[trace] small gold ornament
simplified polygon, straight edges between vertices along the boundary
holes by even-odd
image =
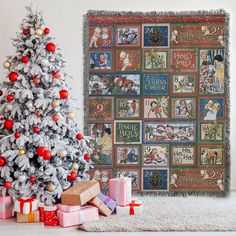
[[[72,170],[74,171],[78,171],[79,167],[79,164],[75,162],[72,164]]]
[[[74,117],[74,113],[72,112],[68,112],[67,114],[67,118],[72,120]]]
[[[67,151],[63,149],[63,150],[60,151],[59,154],[60,157],[64,157],[67,156]]]
[[[11,65],[10,61],[6,61],[3,63],[3,67],[6,69],[9,69]]]
[[[24,155],[26,153],[25,149],[19,149],[19,155]]]
[[[53,108],[57,108],[59,106],[59,102],[57,100],[53,100],[51,103],[51,105]]]
[[[47,187],[46,187],[49,192],[54,192],[56,188],[56,186],[51,182],[49,183],[48,183]]]
[[[35,34],[38,36],[42,36],[43,34],[43,30],[39,28],[35,30]]]

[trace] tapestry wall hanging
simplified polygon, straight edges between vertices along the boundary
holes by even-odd
[[[84,64],[85,130],[87,134],[93,138],[90,146],[93,150],[91,161],[95,168],[89,171],[91,178],[100,182],[103,191],[107,191],[109,178],[122,175],[132,177],[133,191],[167,193],[171,195],[189,193],[206,193],[212,195],[225,196],[229,188],[229,82],[228,69],[229,65],[228,56],[228,27],[229,15],[222,10],[214,11],[183,12],[179,13],[167,12],[151,12],[147,13],[135,12],[121,12],[89,11],[84,18]]]

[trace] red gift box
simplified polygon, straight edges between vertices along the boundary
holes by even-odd
[[[44,203],[41,202],[38,204],[40,217],[40,222],[44,222],[44,207],[45,207]]]
[[[45,206],[44,209],[44,226],[58,226],[59,224],[58,218],[57,215],[57,207],[55,206]]]

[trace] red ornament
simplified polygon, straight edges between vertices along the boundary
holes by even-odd
[[[23,35],[28,35],[29,33],[29,29],[23,29],[23,33],[22,31]]]
[[[2,156],[0,156],[0,167],[1,167],[5,166],[6,162],[6,159]]]
[[[85,161],[86,160],[89,160],[90,158],[90,154],[86,153],[84,156]]]
[[[33,132],[35,133],[39,133],[40,131],[39,127],[33,127]]]
[[[11,184],[12,186],[11,182],[7,181],[6,183],[5,181],[4,187],[7,189],[11,188]]]
[[[13,128],[14,122],[11,120],[6,120],[4,123],[4,128],[8,130],[11,130]]]
[[[13,101],[14,100],[14,96],[11,94],[10,94],[6,96],[6,100],[9,102]]]
[[[39,146],[36,151],[38,152],[36,153],[40,156],[43,156],[45,149],[43,146]]]
[[[18,75],[18,73],[16,72],[10,72],[9,76],[8,74],[9,80],[14,82],[17,81]]]
[[[20,138],[21,134],[20,132],[15,132],[15,134],[14,135],[16,139]]]
[[[3,94],[3,91],[1,89],[0,91],[0,96],[4,95]]]
[[[26,56],[22,56],[21,61],[26,64],[29,60],[30,59]]]
[[[60,72],[60,70],[59,70],[52,72],[52,78],[55,79],[59,79],[61,77]]]
[[[31,182],[29,183],[33,183],[32,184],[36,182],[36,178],[34,176],[30,176],[29,181]]]
[[[64,90],[60,90],[59,93],[61,99],[67,99],[68,97],[68,91],[63,89]]]
[[[80,133],[79,132],[76,136],[77,141],[78,140],[82,140],[83,139],[83,135]]]
[[[69,175],[68,174],[67,178],[69,181],[73,181],[76,180],[77,176],[76,172],[72,171],[71,171]]]
[[[35,113],[38,118],[39,118],[41,114],[39,110],[37,110],[36,113]]]
[[[33,79],[33,83],[36,85],[39,85],[41,81],[42,80],[38,77],[34,77]]]
[[[49,34],[50,33],[50,29],[46,27],[44,30],[44,34]]]
[[[52,52],[53,52],[57,49],[56,48],[55,44],[51,43],[47,43],[49,44],[46,44],[46,47],[47,51]]]
[[[48,150],[44,150],[43,157],[44,160],[50,160],[52,156],[51,152]]]
[[[58,114],[53,114],[52,117],[53,121],[57,122],[60,118]]]

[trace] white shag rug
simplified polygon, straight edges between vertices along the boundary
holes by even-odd
[[[172,197],[152,196],[140,197],[138,198],[144,202],[144,214],[141,216],[125,216],[113,215],[109,217],[100,217],[100,221],[83,225],[79,228],[89,232],[112,232],[117,231],[121,232],[142,231],[236,231],[236,193],[232,192],[227,198],[201,197],[192,196],[186,197]]]

